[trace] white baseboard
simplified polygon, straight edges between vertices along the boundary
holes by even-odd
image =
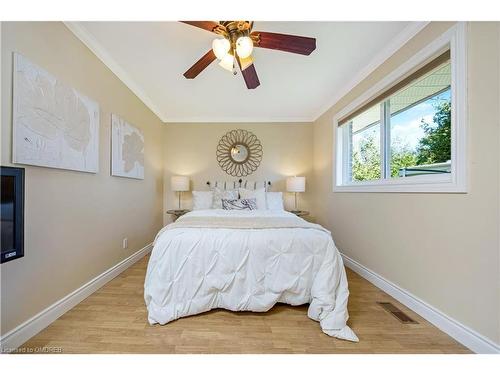
[[[341,253],[345,265],[356,273],[370,282],[421,316],[435,326],[468,348],[476,353],[487,354],[496,354],[500,353],[500,346],[482,335],[452,318],[405,290],[352,259]]]
[[[101,274],[79,288],[61,299],[7,333],[0,338],[0,345],[2,353],[8,352],[17,348],[32,337],[48,326],[58,318],[71,309],[83,300],[142,258],[152,250],[152,244],[149,244],[144,247],[114,266],[110,268]]]

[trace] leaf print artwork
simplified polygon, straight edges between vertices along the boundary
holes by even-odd
[[[130,172],[134,167],[136,162],[143,166],[144,164],[144,157],[143,152],[144,142],[136,132],[131,133],[133,134],[125,135],[124,138],[122,153],[122,157],[124,162],[124,168],[125,172]]]
[[[112,164],[112,168],[111,175],[139,179],[144,179],[144,139],[141,130],[130,124],[115,114],[112,114]]]
[[[14,54],[13,153],[13,162],[17,163],[97,173],[98,167],[99,107],[96,103],[34,64],[20,54]]]

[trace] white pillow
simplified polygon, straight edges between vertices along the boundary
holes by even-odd
[[[283,194],[282,192],[268,192],[266,193],[267,205],[267,209],[270,210],[279,210],[284,211]]]
[[[193,199],[193,210],[197,210],[210,209],[212,208],[213,198],[213,192],[211,191],[192,191]]]
[[[222,199],[231,200],[237,200],[238,198],[238,191],[236,190],[224,190],[218,187],[216,187],[212,190],[213,194],[212,207],[214,209],[222,209]]]
[[[256,200],[257,205],[257,209],[261,210],[265,210],[267,209],[265,188],[258,189],[254,190],[250,190],[242,188],[239,189],[240,198],[243,199],[248,199],[255,198]]]

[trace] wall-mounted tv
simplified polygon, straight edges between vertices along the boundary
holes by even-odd
[[[1,184],[0,188],[1,202],[0,213],[1,219],[1,264],[24,256],[24,168],[5,167],[0,166]]]

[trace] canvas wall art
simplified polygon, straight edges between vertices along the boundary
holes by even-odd
[[[140,179],[144,179],[144,138],[141,130],[135,127],[116,115],[112,113],[112,175],[116,176]]]
[[[97,173],[98,169],[99,105],[53,76],[20,54],[14,54],[13,101],[13,163],[24,164]]]

